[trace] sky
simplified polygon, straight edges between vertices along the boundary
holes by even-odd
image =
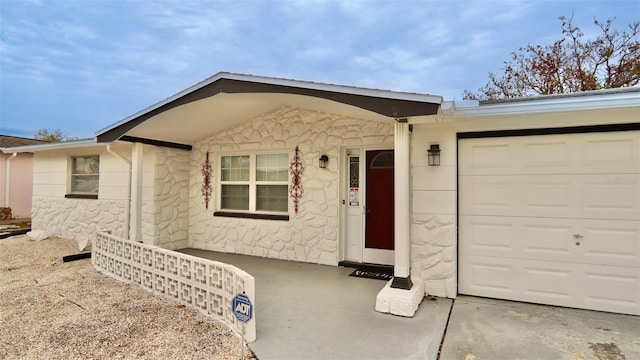
[[[602,21],[615,18],[614,27],[623,31],[631,21],[640,21],[640,0],[580,0],[515,1],[489,0],[392,1],[362,0],[201,1],[109,0],[0,0],[0,134],[31,137],[40,129],[60,129],[66,137],[91,138],[100,130],[160,101],[221,71],[378,89],[441,95],[446,100],[461,100],[464,90],[476,90],[487,83],[489,72],[500,73],[512,52],[529,44],[550,44],[561,37],[560,16],[573,17],[573,22],[587,35],[600,33],[593,23],[594,17]]]

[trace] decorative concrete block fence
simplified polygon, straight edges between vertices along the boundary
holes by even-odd
[[[246,322],[239,321],[232,308],[233,300],[238,294],[244,294],[255,305],[255,280],[253,276],[234,266],[165,249],[116,237],[104,232],[97,232],[96,240],[92,245],[92,264],[98,271],[121,281],[139,286],[156,295],[162,295],[173,299],[181,304],[195,308],[206,315],[226,323],[244,337],[248,343],[256,340],[256,327],[255,314]]]

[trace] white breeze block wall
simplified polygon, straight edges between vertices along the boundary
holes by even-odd
[[[79,149],[41,152],[34,153],[34,174],[32,208],[31,215],[33,229],[45,230],[48,234],[80,241],[94,238],[96,231],[111,230],[114,235],[125,236],[124,222],[125,224],[126,187],[128,167],[126,163],[106,152],[103,146]],[[100,154],[100,176],[99,199],[70,199],[64,198],[68,188],[70,156],[79,155],[93,155]]]
[[[136,285],[156,295],[164,296],[196,309],[205,315],[222,321],[244,336],[248,342],[256,341],[256,324],[255,315],[245,323],[240,321],[235,317],[232,307],[233,298],[238,294],[245,294],[253,305],[255,314],[255,277],[234,266],[165,249],[152,245],[135,242],[99,232],[95,237],[91,260],[94,267],[101,272],[123,282]]]
[[[377,122],[294,108],[283,108],[277,111],[262,116],[196,143],[191,153],[191,162],[189,200],[190,211],[189,236],[189,246],[194,248],[330,265],[337,265],[339,249],[339,182],[340,150],[343,146],[381,145],[393,146],[393,124]],[[300,148],[304,169],[301,180],[304,191],[299,203],[299,213],[295,215],[291,199],[289,207],[290,221],[277,221],[213,217],[212,213],[216,208],[217,181],[220,154],[275,150],[288,152],[291,160],[297,144]],[[207,212],[201,192],[203,181],[201,170],[206,151],[210,152],[213,192]],[[318,158],[323,154],[327,154],[330,160],[326,169],[318,169]]]
[[[188,243],[189,208],[188,202],[189,186],[189,172],[190,156],[189,151],[162,147],[157,147],[155,151],[154,198],[153,208],[154,218],[153,236],[154,244],[167,249],[178,249],[187,247]]]
[[[411,143],[412,207],[411,235],[412,243],[411,253],[412,273],[424,281],[426,294],[444,297],[457,297],[457,261],[456,218],[457,194],[456,138],[455,129],[450,125],[444,124],[414,125]],[[429,144],[440,144],[441,152],[441,166],[429,167],[427,163],[427,151]]]

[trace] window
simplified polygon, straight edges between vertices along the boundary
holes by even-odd
[[[265,213],[288,213],[288,154],[259,154],[255,155],[221,156],[221,172],[220,209],[224,210]]]
[[[99,155],[89,156],[72,157],[71,161],[72,165],[71,172],[71,193],[79,195],[97,195],[99,187]]]

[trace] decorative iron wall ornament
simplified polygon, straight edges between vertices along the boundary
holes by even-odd
[[[294,203],[294,210],[297,215],[299,207],[299,199],[302,195],[304,191],[300,181],[300,179],[304,169],[300,155],[299,147],[297,145],[295,149],[295,154],[293,160],[290,165],[289,171],[292,176],[292,184],[289,190],[290,194],[293,199]]]
[[[211,178],[211,166],[209,160],[209,152],[206,152],[205,160],[202,166],[203,184],[201,189],[202,195],[204,199],[205,205],[205,209],[208,210],[209,200],[212,193]]]

